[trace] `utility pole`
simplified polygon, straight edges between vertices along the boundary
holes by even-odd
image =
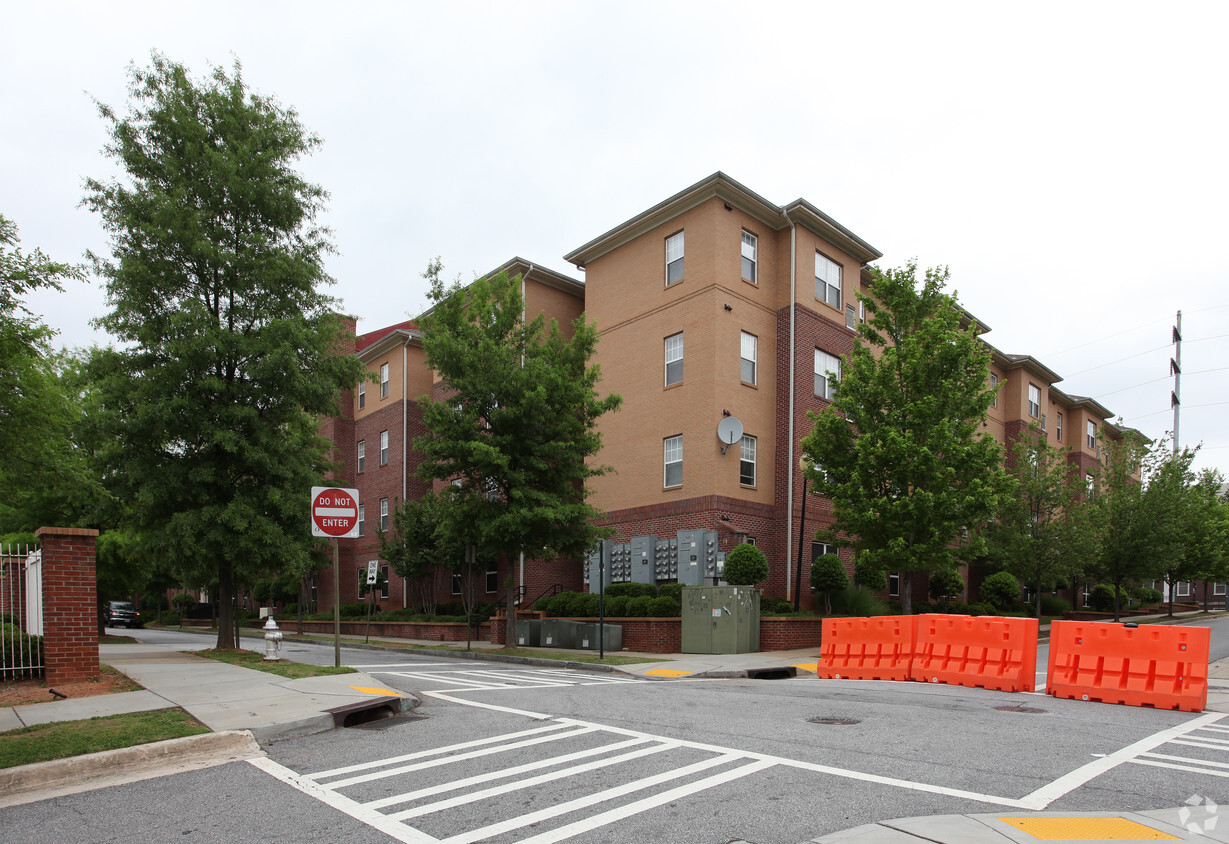
[[[1173,329],[1173,341],[1175,348],[1174,355],[1171,359],[1171,373],[1174,378],[1174,386],[1171,395],[1171,406],[1173,410],[1173,451],[1176,456],[1180,451],[1179,439],[1181,370],[1181,329],[1182,313],[1179,309],[1176,316],[1176,323]]]

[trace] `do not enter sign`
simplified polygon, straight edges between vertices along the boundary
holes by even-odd
[[[358,490],[326,487],[313,487],[311,508],[312,528],[312,537],[352,538],[358,536],[358,518],[359,496]]]

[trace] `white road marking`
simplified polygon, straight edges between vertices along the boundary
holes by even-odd
[[[1184,763],[1193,763],[1206,766],[1229,769],[1229,763],[1219,762],[1208,760],[1196,759],[1189,757],[1168,755],[1148,752],[1140,756],[1154,759],[1174,761]]]

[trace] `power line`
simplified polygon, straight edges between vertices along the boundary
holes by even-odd
[[[1105,397],[1162,381],[1167,381],[1171,376],[1167,375],[1161,377],[1116,390],[1100,394],[1094,397],[1099,400]],[[1229,370],[1229,367],[1218,367],[1220,368],[1209,369],[1182,373],[1186,376],[1219,372]]]
[[[1043,354],[1041,357],[1046,359],[1059,356],[1127,334],[1156,325],[1169,323],[1169,319],[1158,319],[1097,339],[1089,341],[1055,352]],[[1229,308],[1229,303],[1225,304],[1186,311],[1189,314],[1203,313],[1208,311]]]
[[[1136,354],[1117,359],[1070,374],[1064,377],[1069,378],[1129,360],[1158,351],[1170,348],[1171,344],[1167,343],[1159,347],[1155,347]],[[1202,342],[1229,337],[1229,333],[1208,337],[1182,341],[1187,344]]]
[[[1229,401],[1218,402],[1196,405],[1184,405],[1183,409],[1187,410],[1219,406],[1224,405],[1229,405]],[[1147,418],[1164,413],[1168,413],[1172,412],[1172,408],[1165,408],[1165,409],[1142,415],[1130,417],[1129,421],[1133,422],[1137,420]]]

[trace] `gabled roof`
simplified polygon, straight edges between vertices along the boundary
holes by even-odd
[[[355,351],[361,353],[370,346],[383,340],[391,333],[399,331],[405,332],[416,328],[415,320],[409,320],[359,335],[356,339]]]
[[[835,245],[865,264],[882,257],[882,253],[806,200],[798,199],[781,208],[722,173],[718,171],[567,254],[564,259],[582,269],[588,263],[679,215],[713,198],[718,198],[750,215],[775,231],[787,228],[791,222],[804,226]]]
[[[489,278],[504,272],[513,277],[518,275],[530,281],[560,290],[583,300],[585,295],[583,282],[540,265],[519,257],[513,257],[498,267],[481,277]],[[417,319],[420,320],[433,311],[433,307],[424,311]]]
[[[1048,384],[1052,385],[1064,379],[1035,358],[1029,355],[1003,353],[991,346],[993,361],[1004,369],[1010,369],[1023,368],[1036,374],[1046,380]]]

